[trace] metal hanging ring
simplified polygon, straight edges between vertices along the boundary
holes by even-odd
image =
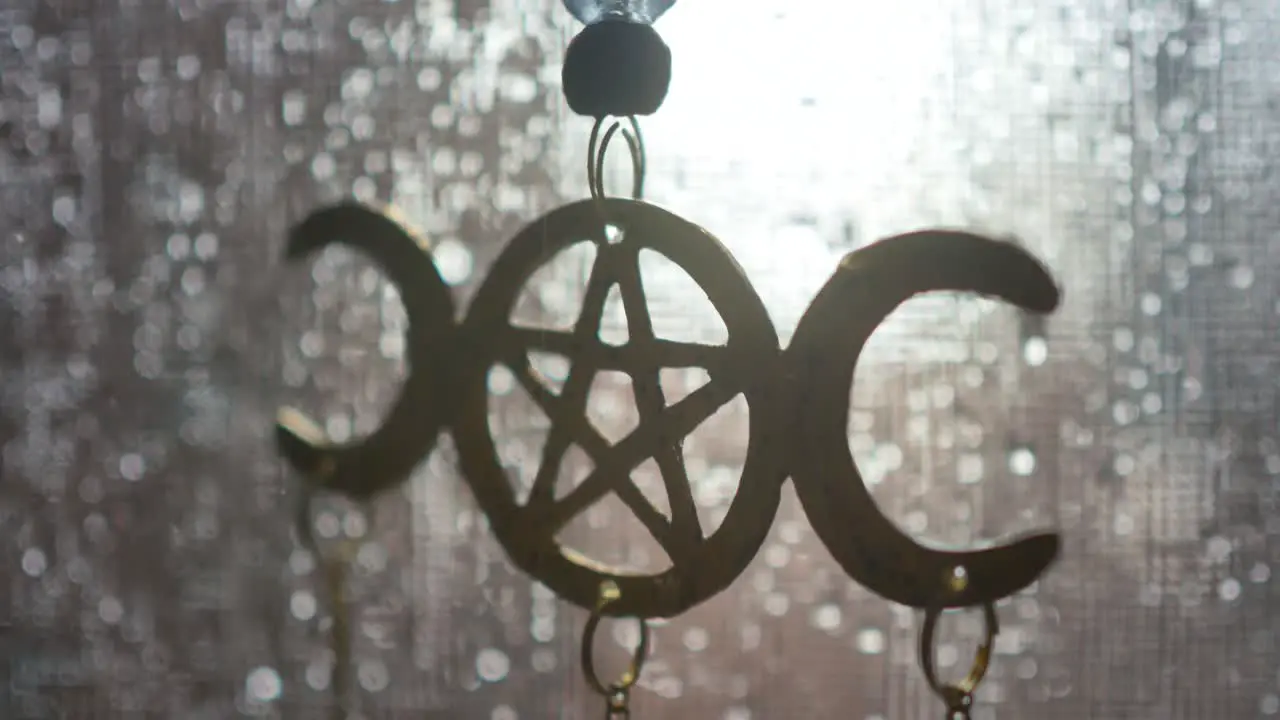
[[[600,132],[607,118],[602,117],[596,119],[591,131],[589,140],[587,164],[588,183],[591,195],[594,199],[603,199],[607,197],[604,185],[604,164],[611,141],[620,129],[628,148],[633,169],[632,199],[642,199],[646,169],[646,155],[643,140],[638,121],[633,117],[626,118],[630,128],[624,128],[619,121],[613,120],[601,138]]]
[[[986,674],[995,639],[1000,630],[994,604],[989,602],[982,605],[985,625],[985,637],[978,649],[967,677],[958,683],[943,683],[938,679],[935,666],[935,636],[937,624],[943,610],[940,606],[927,610],[920,635],[919,660],[925,677],[931,688],[945,703],[950,717],[967,717],[972,703],[972,695]]]
[[[642,618],[637,618],[640,629],[639,642],[634,650],[630,666],[617,681],[607,684],[600,679],[595,667],[593,646],[598,625],[604,616],[603,611],[605,607],[619,599],[621,595],[615,583],[607,581],[601,584],[599,600],[592,611],[585,627],[582,641],[581,660],[583,672],[591,688],[609,701],[609,711],[614,714],[626,712],[629,692],[637,681],[648,653],[649,641],[649,626]]]

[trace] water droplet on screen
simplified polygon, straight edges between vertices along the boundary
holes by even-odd
[[[1008,462],[1010,471],[1019,476],[1029,476],[1036,470],[1036,458],[1034,453],[1028,448],[1019,448],[1014,450],[1010,453]]]
[[[28,548],[22,556],[21,565],[24,573],[31,577],[38,577],[44,573],[47,568],[47,559],[43,551],[37,548]]]
[[[885,638],[883,633],[877,628],[867,628],[858,632],[856,639],[856,646],[859,652],[870,655],[874,655],[882,653],[885,648]]]
[[[1228,578],[1220,583],[1218,590],[1219,597],[1223,600],[1229,602],[1235,601],[1240,597],[1241,591],[1241,586],[1238,580],[1232,578]]]
[[[380,692],[388,686],[390,679],[386,665],[379,660],[373,659],[360,663],[357,674],[361,687],[370,692]]]
[[[812,619],[813,625],[819,629],[832,633],[838,630],[842,622],[842,613],[838,605],[828,603],[818,608],[814,611]]]
[[[245,691],[249,698],[258,702],[270,702],[279,698],[282,691],[282,682],[278,673],[272,667],[257,667],[247,675],[245,683]]]
[[[290,603],[290,608],[291,612],[297,619],[305,621],[314,617],[317,609],[317,603],[314,595],[307,591],[297,591],[291,596]]]
[[[495,648],[486,648],[479,652],[476,659],[476,670],[480,678],[487,682],[495,683],[501,681],[508,675],[510,668],[510,660],[504,652]]]
[[[474,261],[470,250],[461,243],[455,240],[444,240],[435,247],[432,254],[442,279],[451,285],[457,285],[467,281],[471,276],[474,266]]]
[[[1033,337],[1028,339],[1023,346],[1023,356],[1026,364],[1033,367],[1042,365],[1047,359],[1048,353],[1047,344],[1044,338],[1040,337]]]

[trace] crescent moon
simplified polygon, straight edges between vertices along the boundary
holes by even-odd
[[[846,572],[860,584],[888,600],[915,608],[936,609],[973,606],[1008,596],[1036,581],[1058,555],[1061,540],[1055,532],[1023,534],[991,547],[965,550],[926,547],[908,536],[882,512],[867,489],[850,452],[847,437],[848,404],[857,361],[870,336],[898,305],[917,294],[932,291],[961,291],[995,297],[1031,313],[1048,314],[1059,306],[1061,293],[1048,271],[1030,253],[1013,243],[957,231],[929,230],[894,236],[848,254],[805,312],[787,350],[793,381],[800,387],[793,477],[799,497],[813,528]]]
[[[311,484],[363,501],[406,480],[432,447],[452,405],[447,378],[452,375],[450,347],[455,336],[453,299],[432,258],[427,241],[395,219],[393,208],[382,212],[348,201],[313,212],[291,232],[285,255],[288,261],[300,262],[334,243],[344,244],[370,257],[398,291],[408,317],[407,344],[408,372],[396,402],[377,430],[362,440],[339,444],[331,442],[318,423],[293,408],[282,408],[277,415],[276,440],[279,453]]]

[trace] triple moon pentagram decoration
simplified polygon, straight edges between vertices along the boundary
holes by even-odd
[[[951,550],[925,546],[908,536],[883,514],[866,488],[847,446],[847,414],[855,364],[870,335],[893,309],[919,292],[950,291],[985,294],[1032,313],[1051,313],[1059,304],[1060,292],[1045,267],[1017,244],[960,231],[930,230],[891,237],[847,254],[802,317],[790,345],[784,350],[761,300],[727,249],[708,232],[662,209],[638,200],[598,198],[566,205],[538,219],[517,235],[494,263],[460,324],[426,242],[388,212],[349,203],[318,210],[298,226],[289,238],[288,257],[298,260],[334,242],[367,254],[397,287],[409,318],[407,357],[410,369],[397,403],[372,436],[347,444],[330,443],[316,424],[295,410],[281,410],[276,434],[283,456],[312,484],[362,500],[405,481],[446,428],[456,443],[461,473],[512,562],[570,602],[588,609],[596,605],[602,583],[613,582],[621,592],[606,614],[647,618],[674,616],[722,591],[745,569],[763,543],[778,508],[783,484],[789,476],[817,535],[848,574],[871,591],[899,604],[930,610],[988,604],[1032,584],[1058,556],[1059,536],[1049,532],[1019,536],[985,549]],[[719,408],[740,396],[749,404],[749,429],[741,482],[721,525],[708,536],[700,526],[681,449],[683,439]],[[610,493],[620,499],[666,551],[673,566],[657,575],[634,575],[603,566],[558,543],[555,535],[573,518]],[[704,290],[729,332],[724,345],[673,342],[655,336],[637,260],[643,249],[660,253],[680,267]],[[506,367],[552,421],[539,468],[523,503],[499,460],[489,422],[488,377],[495,365]],[[596,250],[577,324],[568,331],[522,328],[511,320],[517,299],[533,274],[561,251],[587,240]],[[640,421],[630,434],[612,444],[587,420],[586,407],[593,376],[603,370],[631,376]],[[702,368],[711,381],[682,399],[669,403],[658,380],[662,368]],[[670,504],[669,520],[631,482],[632,471],[650,459],[659,467]],[[615,285],[622,297],[629,338],[620,346],[606,344],[599,333],[606,297]],[[574,489],[557,498],[553,485],[570,444],[585,450],[594,468]],[[530,352],[551,352],[568,359],[571,368],[558,393],[541,383],[531,367]]]

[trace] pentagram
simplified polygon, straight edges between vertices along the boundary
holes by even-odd
[[[592,607],[602,581],[613,580],[621,591],[621,600],[609,608],[610,614],[661,617],[677,614],[727,587],[753,557],[772,523],[785,473],[780,429],[769,430],[781,413],[780,354],[776,333],[759,298],[725,249],[705,231],[667,212],[635,200],[601,200],[575,203],[546,215],[519,234],[497,260],[473,302],[462,330],[471,356],[461,363],[460,399],[454,432],[463,472],[504,548],[518,566],[576,605]],[[719,530],[704,538],[680,444],[705,419],[741,393],[751,409],[748,449],[739,490]],[[559,546],[554,537],[569,521],[612,492],[664,549],[674,566],[659,575],[624,575]],[[504,364],[552,422],[527,502],[521,505],[498,461],[488,423],[487,374],[494,364]],[[637,258],[641,248],[656,250],[681,266],[704,290],[730,333],[725,346],[675,342],[655,336]],[[597,252],[576,326],[565,332],[513,327],[509,318],[519,292],[536,269],[561,250],[584,239],[594,242]],[[631,433],[612,445],[587,418],[587,400],[594,376],[605,370],[630,375],[640,422]],[[669,405],[658,379],[663,368],[704,368],[711,382]],[[611,346],[599,339],[606,294],[615,284],[620,290],[629,336],[625,345]],[[670,520],[657,510],[631,480],[630,472],[650,457],[658,465],[670,506]],[[560,499],[555,497],[554,484],[567,449],[576,443],[595,465],[587,477]],[[530,351],[552,352],[570,359],[570,370],[558,394],[538,380],[529,360]],[[607,239],[601,212],[623,230],[621,242]]]
[[[363,502],[401,482],[431,447],[439,427],[448,425],[458,446],[463,473],[504,548],[518,566],[572,602],[590,608],[603,581],[613,581],[623,595],[608,614],[650,617],[677,614],[727,587],[759,548],[777,509],[782,481],[789,472],[815,532],[850,576],[882,597],[921,609],[990,603],[1032,583],[1056,557],[1060,541],[1055,533],[1035,533],[979,550],[945,550],[923,546],[904,534],[875,506],[850,456],[845,435],[848,393],[858,356],[868,337],[893,308],[914,293],[945,289],[993,295],[1035,313],[1051,312],[1059,300],[1056,284],[1035,258],[1016,245],[959,231],[921,231],[887,239],[849,254],[805,313],[785,354],[758,296],[722,244],[701,229],[643,201],[592,199],[562,208],[529,225],[500,255],[480,289],[462,328],[453,325],[451,296],[422,243],[384,214],[347,203],[318,212],[296,230],[289,249],[296,256],[330,242],[347,240],[379,261],[398,285],[410,318],[411,373],[394,408],[377,431],[362,441],[337,446],[297,413],[283,412],[277,433],[284,456],[303,474],[306,486],[326,487]],[[740,486],[720,527],[708,537],[700,526],[681,443],[707,418],[740,394],[748,401],[750,430]],[[626,576],[558,545],[556,534],[583,511],[609,497],[616,497],[660,545],[674,565],[668,572]],[[526,502],[519,502],[497,455],[488,420],[488,373],[504,365],[553,422]],[[705,292],[730,334],[724,345],[672,342],[655,334],[638,263],[641,249],[653,250],[677,264]],[[577,324],[566,332],[518,327],[510,313],[533,273],[563,249],[587,241],[597,250]],[[611,444],[593,425],[586,412],[593,377],[606,371],[629,375],[640,422],[629,435]],[[665,368],[702,368],[712,381],[675,403],[664,396],[658,373]],[[594,470],[564,497],[556,497],[554,485],[570,445],[583,449]],[[530,352],[553,353],[569,359],[572,367],[559,393],[534,378]],[[658,468],[670,509],[668,520],[631,481],[632,470],[651,459]],[[612,345],[600,338],[606,292],[618,289],[629,331],[626,342]],[[623,232],[609,236],[605,220]]]

